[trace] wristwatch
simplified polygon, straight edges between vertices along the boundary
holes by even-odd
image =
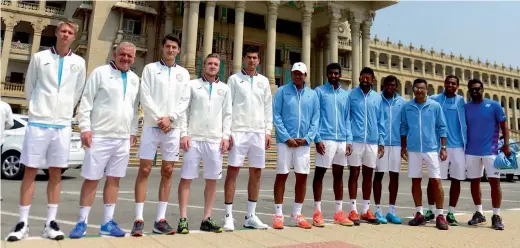
[[[172,116],[169,117],[169,118],[172,123],[174,121],[174,117]]]

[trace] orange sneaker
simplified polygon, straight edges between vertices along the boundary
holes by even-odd
[[[361,214],[361,220],[367,221],[368,223],[375,224],[380,224],[380,223],[371,211],[369,208],[365,214]]]
[[[273,229],[284,229],[284,218],[283,216],[279,216],[277,215],[273,217],[273,223],[272,225]]]
[[[313,225],[317,227],[324,227],[324,221],[322,213],[318,210],[317,209],[313,216]]]
[[[295,216],[291,215],[292,223],[293,226],[296,226],[304,229],[308,229],[312,228],[312,226],[306,219],[303,215],[300,214]]]
[[[360,225],[360,222],[357,211],[353,210],[352,210],[349,215],[348,219],[352,221],[356,227],[357,226]]]
[[[334,219],[334,223],[337,224],[345,226],[353,226],[354,224],[354,222],[348,219],[346,214],[342,211],[338,211],[340,212],[335,213],[333,217]]]

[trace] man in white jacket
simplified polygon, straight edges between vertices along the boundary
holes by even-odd
[[[95,68],[90,75],[82,97],[79,109],[79,126],[81,130],[81,139],[86,151],[81,174],[85,179],[81,189],[80,202],[80,213],[78,222],[69,235],[70,238],[82,238],[86,233],[89,213],[95,197],[98,183],[102,177],[106,176],[103,193],[104,211],[104,218],[100,230],[101,235],[117,237],[125,237],[125,232],[121,230],[113,219],[114,211],[118,196],[120,178],[125,176],[130,154],[130,147],[135,145],[138,126],[138,105],[139,77],[129,69],[134,62],[136,48],[132,43],[122,42],[113,53],[114,62]]]
[[[144,110],[144,126],[139,151],[140,165],[135,184],[136,218],[131,232],[131,236],[142,236],[144,232],[144,224],[143,211],[146,195],[147,183],[158,146],[161,150],[162,158],[161,179],[160,183],[156,218],[153,227],[153,232],[161,234],[175,234],[174,230],[165,219],[166,210],[168,203],[172,181],[172,175],[174,162],[179,160],[180,124],[179,120],[186,110],[189,102],[189,87],[190,75],[186,69],[175,63],[175,59],[180,50],[180,42],[178,38],[170,34],[163,38],[162,60],[146,65],[143,71],[140,98],[141,104]]]
[[[232,116],[232,105],[230,91],[228,85],[220,81],[217,75],[219,71],[220,62],[218,54],[209,54],[204,61],[204,72],[203,77],[190,81],[190,105],[181,121],[181,147],[184,151],[182,168],[180,174],[181,180],[178,187],[178,191],[180,215],[177,232],[183,234],[189,233],[187,217],[187,209],[190,192],[190,186],[192,179],[198,178],[200,161],[203,161],[203,176],[206,182],[204,195],[205,203],[203,220],[200,227],[201,231],[215,232],[219,233],[223,231],[222,227],[219,227],[211,217],[212,209],[216,195],[216,181],[222,177],[222,170],[223,154],[228,150]]]
[[[4,141],[4,133],[6,129],[10,129],[14,124],[13,116],[12,114],[12,110],[9,104],[5,102],[0,100],[0,146],[2,146]]]
[[[244,227],[256,229],[267,229],[268,225],[264,224],[255,214],[255,210],[260,188],[260,180],[262,169],[265,168],[265,150],[270,147],[272,124],[272,99],[269,81],[265,76],[259,74],[256,69],[259,63],[259,52],[257,48],[250,46],[244,52],[243,61],[245,68],[241,71],[231,76],[228,80],[232,101],[233,111],[230,142],[230,148],[225,184],[225,208],[226,212],[223,227],[225,231],[234,231],[234,220],[232,214],[232,205],[235,192],[236,182],[240,167],[242,167],[246,156],[248,157],[249,172],[248,195],[248,213],[245,218]]]
[[[49,180],[47,186],[47,195],[48,203],[47,220],[42,235],[45,238],[60,240],[65,236],[55,221],[61,190],[61,177],[62,169],[68,167],[68,159],[72,129],[71,126],[74,108],[80,99],[85,83],[86,72],[85,62],[83,58],[72,53],[70,46],[76,37],[78,25],[71,21],[63,21],[58,23],[55,34],[57,38],[56,46],[46,50],[35,53],[31,58],[25,80],[25,97],[29,102],[29,119],[22,150],[20,162],[25,165],[24,177],[20,189],[19,222],[8,236],[7,241],[16,241],[27,238],[29,233],[28,217],[35,188],[35,178],[39,169],[49,169]]]

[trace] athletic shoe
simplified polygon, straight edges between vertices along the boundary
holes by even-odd
[[[492,228],[496,230],[504,230],[504,226],[502,222],[502,218],[498,215],[493,215],[492,218]]]
[[[255,215],[254,215],[247,217],[246,215],[245,220],[243,227],[253,229],[257,229],[264,230],[268,229],[268,225],[261,222],[261,220]]]
[[[81,221],[77,223],[73,229],[69,234],[69,238],[74,239],[78,239],[84,237],[86,233],[87,229],[87,224],[83,221]]]
[[[64,238],[64,233],[61,231],[60,231],[59,227],[55,221],[51,221],[49,224],[49,226],[45,225],[42,235],[45,238],[55,240],[63,240]]]
[[[285,217],[276,215],[273,217],[272,224],[273,229],[284,229],[284,218]]]
[[[144,222],[141,220],[136,220],[134,223],[133,227],[131,231],[131,236],[138,237],[142,236],[144,233]]]
[[[421,226],[426,224],[426,220],[424,216],[419,212],[417,212],[414,218],[408,222],[408,225],[413,226]]]
[[[446,215],[446,219],[450,226],[457,226],[459,225],[457,220],[455,218],[454,214],[452,212],[448,212],[447,217]]]
[[[234,225],[235,219],[226,215],[226,217],[224,219],[224,223],[223,228],[225,232],[231,232],[235,230]]]
[[[354,224],[347,216],[343,211],[338,211],[340,212],[336,212],[333,217],[334,219],[334,223],[337,224],[345,226],[353,226]]]
[[[120,229],[118,225],[115,221],[112,220],[102,225],[100,229],[100,235],[116,237],[123,237],[127,234],[122,230]]]
[[[436,225],[437,229],[442,230],[447,230],[449,229],[449,225],[447,221],[443,215],[441,214],[442,215],[438,215],[436,219]]]
[[[485,216],[481,213],[477,211],[478,212],[475,212],[471,220],[468,221],[468,225],[485,225],[487,222]]]
[[[400,218],[396,215],[389,212],[388,214],[387,212],[386,218],[390,223],[397,224],[401,224],[402,222]]]
[[[375,218],[382,224],[387,224],[388,222],[388,221],[385,217],[382,212],[378,211],[376,211]]]
[[[325,223],[324,222],[323,216],[321,212],[322,211],[316,210],[314,214],[313,215],[313,225],[317,227],[324,227]]]
[[[376,217],[373,214],[369,208],[366,213],[362,214],[361,215],[361,220],[368,222],[368,223],[377,225],[380,224],[380,223]]]
[[[426,215],[425,213],[424,217],[427,222],[433,221],[431,220],[435,219],[435,216],[431,210],[427,210]]]
[[[353,222],[355,226],[359,226],[360,225],[360,221],[358,215],[358,213],[354,210],[353,209],[350,213],[348,218]]]
[[[302,214],[295,215],[291,214],[292,226],[296,226],[300,228],[307,229],[313,228],[312,227],[312,226],[306,219]]]
[[[7,238],[7,241],[12,241],[10,242],[17,241],[27,239],[29,235],[29,226],[24,223],[26,222],[19,222],[14,228]]]
[[[158,234],[162,234],[171,235],[175,234],[175,230],[171,227],[165,219],[161,219],[159,222],[155,222],[153,228],[153,232]]]
[[[177,231],[177,233],[183,234],[187,234],[189,233],[189,229],[187,219],[185,218],[181,218],[179,221]]]
[[[217,225],[216,225],[215,221],[210,218],[212,217],[208,217],[208,219],[201,222],[200,230],[203,231],[210,232],[219,233],[223,232],[223,228]]]

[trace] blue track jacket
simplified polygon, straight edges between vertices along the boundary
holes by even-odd
[[[396,92],[395,92],[392,99],[386,99],[381,92],[383,114],[383,118],[386,120],[384,124],[385,131],[384,146],[400,146],[401,144],[400,128],[402,116],[401,118],[402,109],[406,103],[406,100],[402,97]]]
[[[359,86],[351,90],[349,96],[349,113],[351,125],[351,130],[353,137],[353,142],[380,145],[384,145],[384,140],[385,132],[384,125],[385,121],[382,109],[382,98],[376,91],[371,90],[365,95]]]
[[[464,97],[463,97],[459,95],[455,95],[455,106],[457,112],[458,118],[458,120],[457,120],[460,125],[460,131],[462,135],[462,140],[464,145],[464,149],[466,148],[467,142],[467,127],[466,120],[465,111],[464,107],[465,103]],[[447,98],[445,94],[443,93],[429,97],[433,100],[437,101],[441,106],[442,107],[445,102]],[[446,120],[448,124],[451,121],[447,119]],[[445,114],[445,118],[449,118],[446,116]]]
[[[315,90],[319,100],[320,112],[319,128],[314,141],[316,144],[324,140],[330,140],[342,142],[352,143],[352,135],[347,109],[348,111],[348,102],[349,92],[339,87],[336,91],[328,81],[326,84],[318,87]]]

